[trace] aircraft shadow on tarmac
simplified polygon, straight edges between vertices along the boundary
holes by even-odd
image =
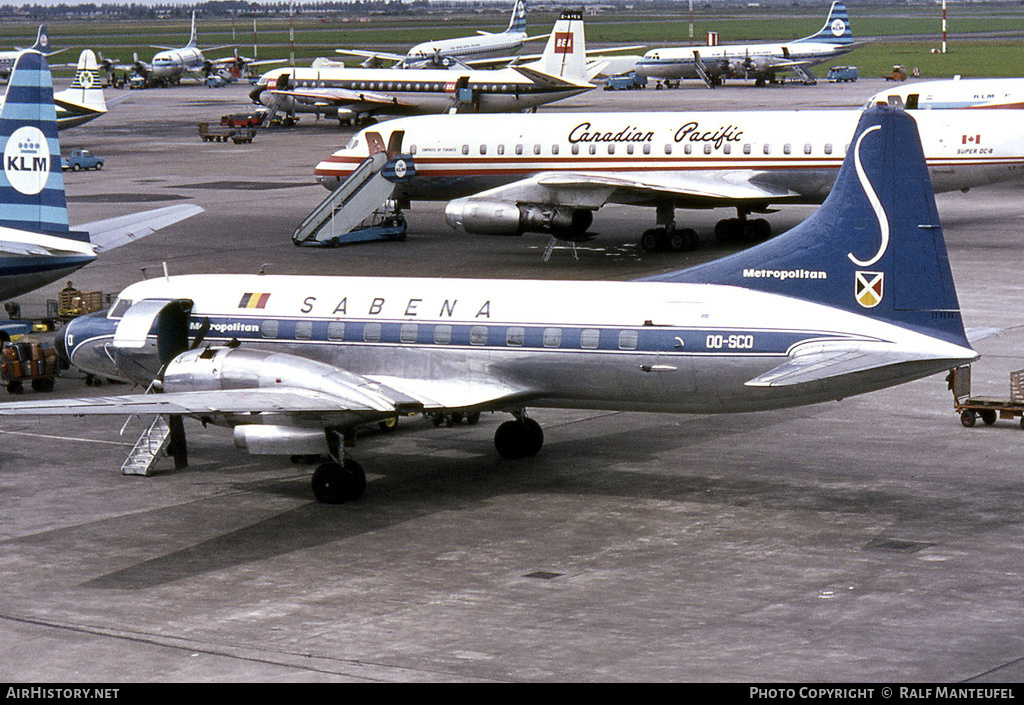
[[[487,433],[457,446],[466,457],[382,456],[390,463],[360,503],[330,507],[312,501],[256,522],[87,581],[82,586],[97,589],[140,590],[341,541],[437,514],[471,511],[499,497],[561,494],[745,507],[756,506],[772,512],[802,512],[863,517],[887,528],[862,545],[862,550],[913,553],[926,547],[1017,524],[1024,509],[1024,484],[1005,485],[990,493],[924,496],[905,487],[871,483],[870,478],[853,484],[823,478],[821,482],[794,484],[785,469],[786,458],[763,457],[767,466],[751,467],[749,477],[720,476],[703,451],[707,442],[726,449],[729,436],[793,421],[793,412],[698,418],[680,424],[675,416],[645,424],[643,442],[637,442],[635,429],[560,441],[553,433],[542,456],[523,464],[493,458]],[[238,490],[198,501],[104,521],[104,535],[116,542],[120,522],[126,543],[136,536],[185,535],[187,526],[208,525],[211,517],[221,517],[219,524],[231,526],[248,510],[239,506],[239,492],[255,492],[300,499],[308,495],[308,479],[304,472],[292,479],[240,484]],[[679,452],[679,474],[653,473],[639,468],[654,467],[650,460],[669,452]],[[625,444],[632,453],[626,469],[620,459]],[[75,526],[52,533],[79,531]]]

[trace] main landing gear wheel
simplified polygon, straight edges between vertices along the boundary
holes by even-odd
[[[496,431],[494,441],[496,449],[503,458],[510,459],[519,459],[534,456],[539,452],[543,444],[543,430],[537,422],[530,418],[522,417],[501,424]]]
[[[670,230],[666,228],[661,227],[649,229],[643,233],[639,241],[641,249],[648,252],[661,251],[679,252],[686,251],[691,251],[697,248],[699,244],[699,237],[695,230],[688,228]]]
[[[748,220],[744,218],[730,218],[719,221],[715,227],[715,237],[718,242],[731,244],[735,243],[750,244],[767,240],[773,235],[770,223],[764,219]]]
[[[314,472],[312,478],[312,489],[314,496],[318,502],[328,504],[339,504],[360,499],[366,488],[366,476],[360,465],[352,460],[346,460],[344,465],[331,461],[320,465]]]

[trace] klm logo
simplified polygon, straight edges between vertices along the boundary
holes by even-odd
[[[20,193],[27,195],[35,195],[42,191],[49,177],[50,169],[50,158],[49,147],[45,137],[39,129],[33,126],[23,126],[15,131],[7,141],[3,155],[3,171],[9,184]]]

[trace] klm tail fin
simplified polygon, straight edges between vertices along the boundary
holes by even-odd
[[[587,62],[582,11],[575,11],[564,11],[554,26],[540,60],[530,66],[550,75],[569,80],[587,82]]]
[[[836,0],[832,5],[824,25],[816,34],[795,41],[800,42],[819,42],[835,44],[849,44],[853,42],[852,24],[849,18],[845,4],[840,0]]]
[[[43,54],[49,54],[49,43],[46,25],[40,25],[38,29],[36,41],[29,50],[32,51],[36,51]]]
[[[831,193],[819,209],[795,228],[761,245],[691,269],[654,277],[649,280],[728,284],[809,300],[889,322],[956,344],[968,347],[933,193],[915,121],[899,107],[873,106],[864,111]]]
[[[515,0],[514,6],[512,12],[510,22],[506,32],[511,33],[526,33],[526,7],[525,0]]]
[[[38,52],[28,51],[19,56],[11,73],[3,106],[0,110],[0,150],[2,154],[3,171],[0,175],[0,226],[87,241],[88,235],[70,231],[61,169],[60,152],[50,70],[44,56]]]

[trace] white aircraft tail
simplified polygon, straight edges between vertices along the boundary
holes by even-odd
[[[582,10],[563,11],[553,28],[544,51],[539,60],[528,65],[529,67],[555,77],[577,82],[588,82],[586,51]]]
[[[195,14],[195,10],[193,10],[191,17],[191,31],[189,40],[185,47],[197,47],[197,36]]]
[[[80,55],[75,76],[69,88],[55,95],[55,101],[66,103],[74,103],[95,112],[107,112],[102,87],[102,81],[99,64],[95,53],[91,50],[83,50]]]
[[[840,0],[835,0],[831,6],[824,25],[816,34],[796,40],[796,42],[818,42],[834,44],[852,44],[853,38],[852,25],[845,4]]]

